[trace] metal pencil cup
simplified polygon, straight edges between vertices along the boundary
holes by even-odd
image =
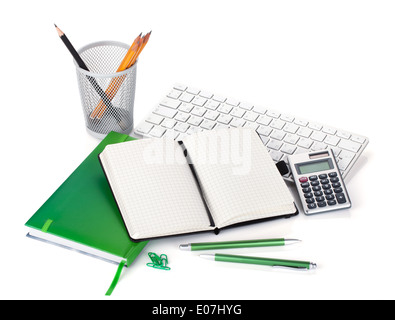
[[[78,82],[87,131],[96,138],[103,139],[109,132],[114,131],[125,134],[129,134],[133,128],[133,111],[135,95],[136,81],[137,61],[133,66],[126,70],[121,72],[116,72],[129,48],[129,45],[118,42],[107,41],[93,43],[86,46],[78,51],[90,71],[82,70],[76,63]]]

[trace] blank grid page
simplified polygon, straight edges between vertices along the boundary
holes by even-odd
[[[292,213],[296,211],[292,196],[277,169],[272,159],[256,133],[249,129],[230,129],[228,135],[218,137],[219,131],[213,131],[191,136],[184,143],[194,163],[195,169],[199,178],[207,204],[218,228],[241,222]],[[213,141],[218,141],[217,145],[229,148],[228,153],[220,148],[210,148],[209,138]],[[227,144],[226,139],[231,140]],[[211,164],[209,159],[211,156]]]
[[[144,140],[127,142],[108,146],[101,155],[101,160],[130,236],[134,239],[143,239],[167,235],[198,231],[210,229],[208,216],[196,182],[187,163],[182,164],[158,162],[155,158],[155,153],[160,146],[150,139]],[[177,143],[172,141],[172,150],[176,157],[184,157],[182,149]]]

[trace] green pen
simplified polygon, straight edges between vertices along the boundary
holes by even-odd
[[[216,242],[194,243],[186,244],[182,244],[178,247],[182,250],[192,251],[203,250],[225,249],[240,248],[260,247],[273,246],[282,246],[296,243],[302,241],[297,239],[291,239],[277,238],[275,239],[268,239],[246,240],[238,241]]]
[[[306,270],[314,269],[318,266],[314,263],[306,261],[287,260],[267,258],[244,256],[233,255],[217,254],[204,254],[199,257],[215,261],[229,262],[236,263],[253,264],[270,266],[275,267],[292,268],[290,269]]]

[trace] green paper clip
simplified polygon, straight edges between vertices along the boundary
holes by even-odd
[[[146,265],[153,268],[164,270],[170,270],[170,267],[167,266],[168,262],[168,259],[166,254],[159,255],[161,256],[159,257],[156,253],[150,252],[148,254],[152,262],[151,263],[147,263]]]

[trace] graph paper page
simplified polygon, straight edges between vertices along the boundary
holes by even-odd
[[[199,231],[212,229],[204,203],[195,179],[185,159],[182,148],[174,140],[156,139],[147,139],[122,143],[107,146],[100,158],[129,234],[132,239],[144,239],[161,236]]]

